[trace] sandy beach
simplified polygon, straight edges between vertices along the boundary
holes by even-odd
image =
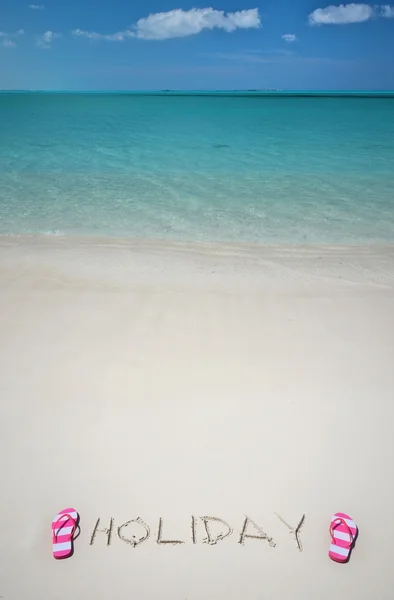
[[[174,244],[119,240],[0,236],[0,460],[2,481],[0,499],[0,600],[127,599],[209,600],[316,599],[348,598],[389,600],[393,597],[394,463],[394,246],[348,247],[278,247]],[[343,566],[328,560],[330,519],[337,510],[353,516],[360,533],[349,563]],[[79,511],[81,529],[72,558],[57,562],[52,555],[51,522],[59,510],[69,507]],[[305,515],[297,540],[283,520],[294,529]]]

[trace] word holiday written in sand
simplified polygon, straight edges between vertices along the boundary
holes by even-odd
[[[139,517],[125,522],[119,526],[115,526],[115,520],[111,517],[107,527],[103,526],[104,521],[98,517],[90,539],[90,546],[96,542],[98,534],[104,534],[106,538],[106,545],[110,546],[116,533],[121,541],[135,548],[151,538],[151,527]],[[200,542],[210,545],[214,545],[233,535],[234,529],[225,521],[217,517],[207,516],[199,517],[191,516],[191,543],[198,544],[197,524],[202,522],[204,529],[204,536]],[[266,534],[264,530],[250,518],[246,516],[237,536],[239,545],[244,545],[247,539],[261,540],[267,542],[271,548],[276,546],[273,538]],[[165,527],[163,518],[159,518],[155,542],[160,545],[178,545],[186,543],[185,540],[172,539],[168,534],[164,535]],[[299,551],[303,551],[300,537],[300,531],[306,518],[303,514],[296,527],[290,526],[281,516],[275,513],[281,523],[286,526],[296,543]],[[214,528],[217,533],[213,533]]]

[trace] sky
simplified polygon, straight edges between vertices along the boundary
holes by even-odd
[[[0,0],[0,89],[61,90],[133,90],[276,89],[295,90],[394,89],[394,5],[354,3],[332,4],[319,0],[193,0],[41,0]]]

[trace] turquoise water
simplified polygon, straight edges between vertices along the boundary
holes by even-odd
[[[36,233],[117,236],[204,241],[341,244],[394,242],[394,95],[353,96],[272,94],[202,94],[198,95],[122,94],[66,94],[2,93],[0,97],[0,234]]]

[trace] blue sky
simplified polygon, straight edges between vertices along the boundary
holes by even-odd
[[[283,89],[394,89],[394,5],[353,3],[345,4],[325,2],[321,0],[219,0],[215,1],[163,0],[15,0],[0,0],[0,89],[89,90],[222,89],[278,88]]]

